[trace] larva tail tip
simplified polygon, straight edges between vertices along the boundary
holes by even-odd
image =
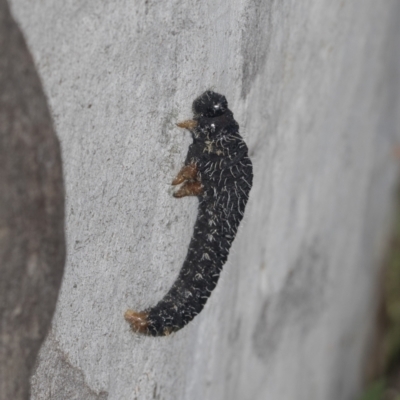
[[[147,334],[148,334],[148,328],[149,324],[148,317],[148,313],[146,312],[137,312],[129,309],[125,312],[124,316],[125,320],[130,324],[133,331],[138,333]]]

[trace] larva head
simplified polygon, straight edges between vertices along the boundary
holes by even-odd
[[[227,99],[223,95],[216,93],[212,91],[207,91],[194,100],[192,107],[193,112],[195,117],[204,117],[211,118],[220,116],[224,114],[228,107]]]

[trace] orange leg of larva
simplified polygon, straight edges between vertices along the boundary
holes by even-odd
[[[198,124],[197,121],[193,120],[187,120],[180,122],[176,124],[178,127],[183,128],[190,130],[194,129]]]
[[[180,184],[185,181],[192,180],[196,180],[197,176],[197,168],[195,164],[188,164],[190,165],[185,165],[180,171],[174,180],[173,179],[172,185],[176,185]]]
[[[124,316],[125,320],[131,325],[132,330],[136,332],[145,334],[148,333],[148,313],[144,312],[137,312],[129,309],[125,312]]]
[[[195,181],[191,182],[185,182],[180,189],[176,191],[173,195],[177,198],[181,198],[187,196],[197,196],[201,195],[203,191],[203,187],[201,183],[198,181]]]

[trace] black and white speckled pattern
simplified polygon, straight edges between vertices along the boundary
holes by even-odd
[[[226,97],[211,91],[207,91],[194,101],[192,109],[197,126],[191,130],[193,141],[189,148],[185,165],[195,164],[203,190],[199,198],[199,211],[193,234],[185,261],[177,279],[165,297],[155,306],[148,311],[148,333],[155,336],[164,335],[182,328],[200,313],[216,285],[223,266],[227,260],[229,251],[238,229],[239,224],[243,217],[253,179],[252,164],[248,156],[248,148],[239,133],[239,127],[228,107]]]

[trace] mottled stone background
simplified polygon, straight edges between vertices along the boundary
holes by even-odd
[[[32,399],[140,399],[329,400],[354,399],[360,389],[374,314],[379,258],[385,243],[392,194],[398,170],[392,150],[399,139],[399,28],[400,8],[398,0],[210,1],[179,0],[53,1],[11,0],[13,13],[25,34],[46,91],[62,149],[66,189],[67,265],[52,330],[42,350],[33,380]],[[255,169],[255,180],[244,219],[218,285],[202,313],[188,327],[167,338],[140,337],[131,332],[122,315],[128,307],[141,309],[156,303],[170,287],[182,264],[196,217],[196,198],[173,199],[170,183],[182,165],[191,137],[174,126],[175,121],[189,117],[192,100],[209,87],[226,95],[248,145]]]

